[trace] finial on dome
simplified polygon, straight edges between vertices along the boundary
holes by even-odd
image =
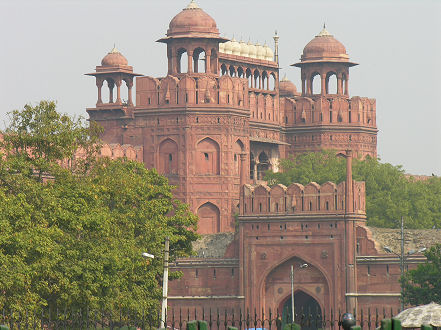
[[[120,53],[118,49],[117,50],[116,45],[115,42],[113,48],[109,53],[111,54],[116,53]]]
[[[288,80],[287,76],[285,72],[283,79],[282,77],[282,81],[289,81],[289,78]]]
[[[194,0],[191,0],[191,1],[187,6],[185,9],[198,9],[200,8]]]
[[[324,22],[323,28],[317,36],[317,37],[332,36],[326,29],[326,25]]]

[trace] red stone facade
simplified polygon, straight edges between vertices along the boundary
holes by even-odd
[[[292,82],[279,79],[278,50],[278,36],[273,37],[276,43],[274,52],[267,46],[221,38],[215,20],[192,2],[171,20],[166,36],[157,41],[167,45],[168,73],[166,77],[155,78],[136,74],[121,53],[113,49],[91,75],[96,77],[98,96],[96,107],[87,109],[90,119],[104,126],[103,140],[109,144],[130,145],[139,150],[135,158],[142,160],[148,168],[155,168],[176,186],[176,196],[190,205],[191,210],[199,216],[199,234],[210,234],[236,231],[235,237],[221,258],[200,257],[177,261],[175,268],[184,271],[184,277],[170,285],[170,306],[240,308],[282,308],[289,297],[289,267],[305,261],[310,265],[309,269],[296,271],[296,288],[306,294],[301,300],[312,298],[323,309],[343,309],[385,303],[397,306],[399,287],[396,281],[397,265],[384,256],[380,256],[365,224],[365,199],[364,182],[354,182],[348,175],[349,185],[332,183],[267,187],[262,178],[267,169],[277,170],[278,160],[301,152],[330,149],[342,152],[349,149],[359,156],[377,156],[376,99],[349,96],[349,68],[357,64],[350,62],[344,46],[324,29],[305,47],[300,62],[292,65],[301,68],[302,85],[300,93]],[[110,99],[103,102],[102,87],[107,85]],[[128,101],[121,100],[121,88],[127,88]],[[132,87],[136,76],[136,103],[132,99]],[[315,78],[320,80],[320,91],[313,90]],[[385,274],[387,264],[387,282],[378,274]],[[374,277],[366,272],[366,267],[378,276]],[[331,90],[333,80],[336,90]]]

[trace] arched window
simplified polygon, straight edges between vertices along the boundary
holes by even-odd
[[[102,88],[102,99],[103,103],[112,103],[115,101],[116,97],[116,90],[115,85],[113,79],[109,78],[105,80],[104,80]]]
[[[336,73],[332,72],[330,72],[327,74],[326,81],[326,94],[337,94],[337,78]]]
[[[216,233],[220,232],[220,213],[219,208],[215,205],[209,202],[208,202],[198,207],[197,214],[199,218],[198,227],[198,234],[209,234]]]
[[[234,145],[233,147],[233,151],[234,157],[233,155],[234,169],[234,175],[239,176],[241,167],[240,154],[243,153],[244,147],[243,143],[239,140],[237,140]]]
[[[225,64],[222,64],[221,67],[221,76],[225,75],[226,73],[227,75],[227,68]]]
[[[171,139],[167,139],[162,141],[159,147],[159,173],[162,174],[167,175],[178,174],[178,146],[176,142]]]
[[[248,80],[248,87],[251,88],[254,86],[252,84],[253,80],[253,79],[251,71],[248,67],[246,70],[246,77]]]
[[[265,70],[262,74],[261,88],[264,89],[268,89],[269,85],[268,87],[268,76],[266,71]]]
[[[205,138],[197,144],[196,148],[197,152],[196,167],[196,174],[201,175],[220,175],[220,158],[219,160],[220,152],[218,143],[210,138]]]
[[[196,73],[205,73],[206,71],[206,54],[204,49],[200,48],[196,48],[193,52],[193,71]]]
[[[188,72],[188,57],[187,50],[182,48],[178,50],[177,55],[177,73],[184,73]]]
[[[259,161],[257,169],[257,179],[259,180],[263,180],[265,175],[266,171],[268,171],[270,167],[269,159],[265,152],[261,152],[258,157]]]
[[[260,89],[261,87],[260,74],[258,70],[256,70],[254,71],[253,80],[253,86],[254,88],[258,88]]]
[[[275,90],[275,84],[276,78],[274,73],[271,73],[269,76],[269,89],[271,90]]]
[[[238,67],[237,71],[237,75],[239,78],[243,78],[244,76],[244,71],[242,67]]]
[[[316,73],[312,75],[311,80],[311,94],[320,94],[321,92],[321,78],[319,73]]]
[[[254,179],[254,175],[255,161],[254,156],[252,152],[250,152],[250,179]]]

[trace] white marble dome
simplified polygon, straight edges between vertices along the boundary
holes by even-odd
[[[256,44],[257,54],[257,59],[265,60],[266,58],[266,51],[264,47],[258,43]]]
[[[257,49],[255,45],[250,42],[248,42],[249,53],[249,57],[253,58],[257,58]]]
[[[240,42],[240,55],[243,56],[248,57],[249,55],[249,48],[247,44],[242,40]]]
[[[232,49],[232,54],[235,55],[240,55],[241,51],[241,48],[240,43],[233,38],[231,41]]]

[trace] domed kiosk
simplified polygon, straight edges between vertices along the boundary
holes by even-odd
[[[132,94],[133,78],[140,75],[133,72],[133,67],[128,65],[126,57],[114,46],[112,50],[107,54],[105,55],[101,61],[101,66],[96,66],[95,72],[86,74],[87,75],[96,77],[96,85],[98,89],[97,107],[110,104],[118,106],[133,106]],[[103,102],[102,97],[102,87],[105,81],[109,90],[109,98],[108,102]],[[127,95],[129,99],[124,103],[121,98],[121,87],[125,81],[128,91]],[[114,100],[114,95],[113,90],[116,85],[117,91],[116,100]]]
[[[349,73],[349,68],[358,64],[350,61],[345,46],[326,30],[326,26],[324,26],[320,33],[304,47],[300,62],[292,65],[301,68],[302,86],[302,95],[312,95],[316,94],[323,95],[331,94],[329,88],[329,81],[332,76],[335,76],[337,80],[337,95],[349,95],[348,87]],[[316,76],[319,76],[321,81],[321,91],[317,94],[313,89],[313,81]]]
[[[286,74],[283,79],[279,82],[279,90],[280,96],[284,97],[286,96],[287,97],[298,96],[299,94],[297,91],[297,89],[293,82],[287,79]]]
[[[219,44],[229,40],[220,36],[215,20],[198,6],[194,0],[192,0],[189,5],[180,12],[170,21],[166,36],[157,41],[167,44],[168,65],[168,74],[175,75],[185,73],[209,73],[217,74],[218,66],[218,54]],[[181,59],[183,58],[183,54],[187,54],[188,63],[181,63]],[[204,62],[203,68],[198,66],[200,60]],[[185,72],[184,65],[188,66]]]

